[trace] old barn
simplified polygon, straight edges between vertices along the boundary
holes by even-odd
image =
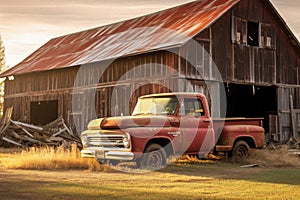
[[[276,140],[287,141],[291,136],[298,137],[300,129],[300,45],[297,39],[269,0],[199,0],[151,14],[136,18],[67,35],[52,39],[21,62],[1,75],[7,78],[5,82],[5,107],[14,106],[13,118],[35,124],[44,124],[62,116],[73,129],[77,128],[77,133],[85,128],[88,121],[95,117],[130,114],[138,96],[151,93],[175,91],[191,91],[202,92],[212,97],[224,87],[227,99],[227,117],[264,117],[265,128]],[[215,102],[220,108],[212,110],[213,114],[218,117],[225,109],[222,105],[224,94],[217,98],[209,98],[210,103]],[[217,75],[220,71],[221,78]]]

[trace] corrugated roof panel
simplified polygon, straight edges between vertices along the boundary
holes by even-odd
[[[19,64],[3,73],[2,77],[6,76],[68,67],[105,60],[113,58],[166,48],[172,46],[176,46],[181,45],[189,39],[209,26],[228,10],[234,6],[240,0],[200,0],[155,13],[125,21],[100,27],[55,38],[51,40],[37,50]]]

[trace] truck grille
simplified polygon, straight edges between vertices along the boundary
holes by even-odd
[[[101,147],[108,148],[113,147],[124,148],[123,139],[127,136],[123,135],[109,135],[99,134],[101,135],[93,136],[88,136],[88,142],[90,146]]]

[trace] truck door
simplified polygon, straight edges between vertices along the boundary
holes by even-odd
[[[196,97],[192,98],[184,98],[181,103],[180,109],[181,123],[180,125],[182,137],[182,142],[181,146],[182,150],[187,153],[198,154],[205,154],[209,152],[213,148],[214,144],[214,133],[212,130],[212,123],[208,113],[205,113],[201,99]]]

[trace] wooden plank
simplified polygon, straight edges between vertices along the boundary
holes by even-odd
[[[9,128],[10,124],[9,122],[8,124],[5,124],[7,125],[3,128],[2,128],[0,132],[0,136],[5,134],[5,131]]]
[[[291,121],[292,131],[292,135],[295,139],[297,133],[297,129],[296,124],[297,126],[296,122],[297,124],[296,119],[296,115],[294,111],[293,97],[292,95],[288,96],[290,97],[290,107],[291,113],[290,111],[291,115]]]
[[[3,140],[10,143],[14,144],[18,146],[23,146],[21,144],[10,139],[5,137],[2,137],[2,141]]]
[[[64,131],[68,131],[67,130],[66,128],[62,129],[59,129],[59,131],[51,136],[55,137],[64,132]]]
[[[260,165],[256,164],[250,164],[248,165],[243,165],[239,167],[243,168],[247,168],[254,167],[258,167]]]
[[[30,138],[26,135],[24,136],[22,136],[18,134],[14,131],[11,132],[11,133],[14,137],[23,141],[27,141],[32,143],[35,144],[45,144],[45,143],[41,141],[36,139]]]
[[[9,123],[9,121],[11,118],[12,113],[13,109],[13,107],[9,107],[11,108],[6,109],[5,113],[2,119],[1,120],[1,128],[2,126],[3,125],[7,125],[5,124]]]
[[[65,130],[67,130],[68,134],[72,136],[74,136],[73,132],[68,128],[64,121],[62,122]]]
[[[51,136],[48,140],[52,142],[60,142],[64,141],[64,139],[60,137],[57,137]]]
[[[34,144],[47,144],[43,142],[42,141],[31,138],[25,135],[25,136],[21,139],[26,140]]]
[[[34,136],[29,132],[25,129],[19,125],[14,122],[16,121],[10,120],[11,124],[12,123],[22,130],[28,135],[32,138],[34,138]]]
[[[291,112],[290,110],[286,109],[281,109],[280,108],[279,113],[288,114],[292,113]],[[300,113],[300,109],[293,109],[293,111],[294,113],[299,114]]]
[[[33,129],[39,131],[43,131],[43,129],[44,128],[33,125],[20,122],[11,120],[13,121],[15,125],[17,125],[28,128]]]
[[[14,131],[12,131],[11,130],[10,135],[18,139],[22,139],[21,136]]]
[[[12,115],[13,107],[9,107],[11,108],[6,109],[5,113],[2,119],[1,120],[0,131],[0,135],[4,135],[3,134],[6,130],[8,127],[10,123],[11,115]]]
[[[289,149],[288,152],[288,154],[293,155],[299,155],[300,157],[300,149]]]

